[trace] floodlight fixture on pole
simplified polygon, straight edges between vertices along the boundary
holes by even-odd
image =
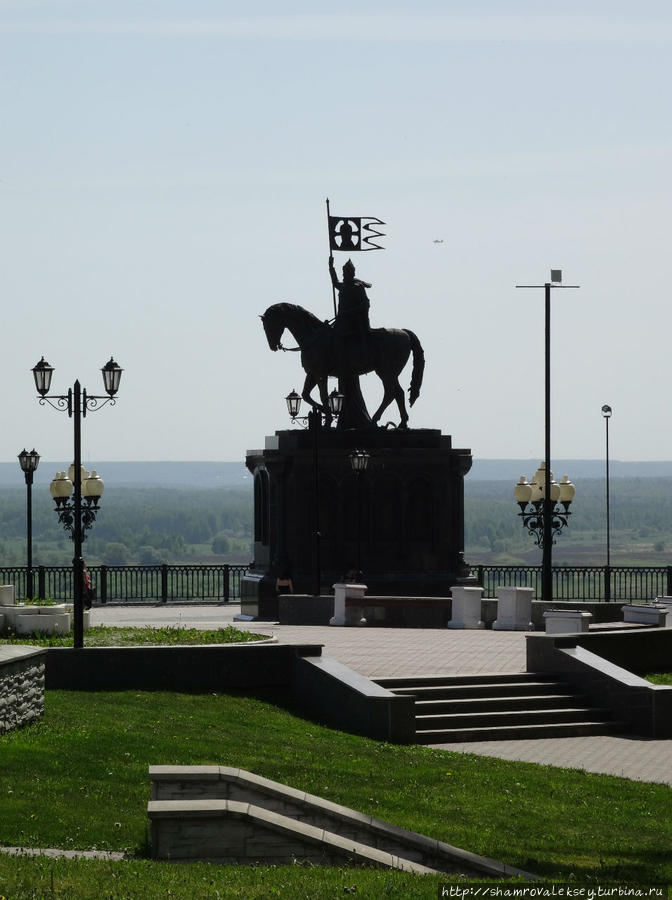
[[[579,285],[562,285],[562,271],[558,269],[551,269],[551,279],[542,285],[516,285],[516,288],[543,288],[545,296],[545,339],[544,343],[545,375],[545,442],[544,465],[544,489],[542,509],[542,601],[552,601],[552,551],[554,527],[553,513],[554,505],[551,493],[551,336],[551,306],[550,302],[552,289],[577,289]]]
[[[606,447],[606,554],[607,576],[605,580],[605,600],[609,600],[611,595],[610,588],[610,517],[610,494],[609,439],[609,420],[612,415],[612,408],[605,404],[601,410],[605,423]]]

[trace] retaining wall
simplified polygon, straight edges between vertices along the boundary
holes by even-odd
[[[0,733],[4,733],[36,721],[44,712],[45,667],[46,654],[45,649],[10,645],[0,646]]]
[[[222,691],[227,689],[250,690],[268,688],[279,689],[291,702],[298,702],[305,713],[315,720],[340,729],[383,740],[411,743],[414,736],[412,698],[399,697],[333,660],[322,656],[322,645],[232,644],[231,645],[152,647],[85,648],[49,648],[47,652],[46,683],[48,689],[87,690],[108,690]]]
[[[567,635],[527,635],[527,670],[552,674],[578,685],[590,697],[593,704],[613,708],[615,717],[627,724],[630,731],[652,738],[667,739],[672,738],[672,687],[655,685],[643,679],[635,673],[669,669],[672,661],[672,628],[647,628],[640,630],[582,633]]]

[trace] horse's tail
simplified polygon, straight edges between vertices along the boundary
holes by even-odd
[[[424,352],[419,340],[415,333],[408,329],[404,329],[410,340],[413,357],[413,364],[411,381],[409,391],[409,405],[412,406],[419,395],[423,379],[425,364]]]

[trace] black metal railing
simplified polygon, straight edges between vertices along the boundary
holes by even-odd
[[[658,596],[668,596],[672,594],[672,566],[557,566],[552,569],[554,600],[587,601],[618,601],[651,600]],[[498,586],[522,586],[534,588],[534,599],[541,599],[541,566],[500,566],[480,565],[470,567],[470,573],[484,589],[486,597],[495,597]]]
[[[88,566],[98,603],[144,602],[227,602],[239,600],[241,579],[248,571],[247,565],[172,565],[164,564],[151,566]],[[37,566],[32,569],[33,589],[39,599],[71,600],[73,595],[73,569],[68,566]],[[14,584],[16,601],[26,598],[27,567],[0,567],[0,584]]]
[[[98,603],[148,602],[233,602],[239,601],[241,580],[250,567],[243,565],[161,565],[148,566],[89,566]],[[672,566],[558,566],[553,568],[553,597],[557,600],[589,601],[598,602],[608,600],[618,601],[651,600],[657,596],[672,595]],[[484,589],[486,597],[495,597],[499,586],[525,586],[533,588],[535,600],[541,597],[541,568],[536,566],[479,565],[470,567],[470,573]],[[73,595],[72,579],[73,571],[71,566],[37,566],[32,569],[33,589],[39,599],[71,600]],[[26,597],[27,567],[0,567],[0,584],[14,584],[17,601]]]

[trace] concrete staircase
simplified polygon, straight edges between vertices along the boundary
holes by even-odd
[[[447,676],[378,678],[376,683],[396,694],[414,696],[416,713],[416,742],[424,744],[533,738],[567,737],[621,733],[627,730],[625,724],[612,720],[610,709],[590,707],[588,699],[575,691],[570,685],[545,676],[528,673]]]

